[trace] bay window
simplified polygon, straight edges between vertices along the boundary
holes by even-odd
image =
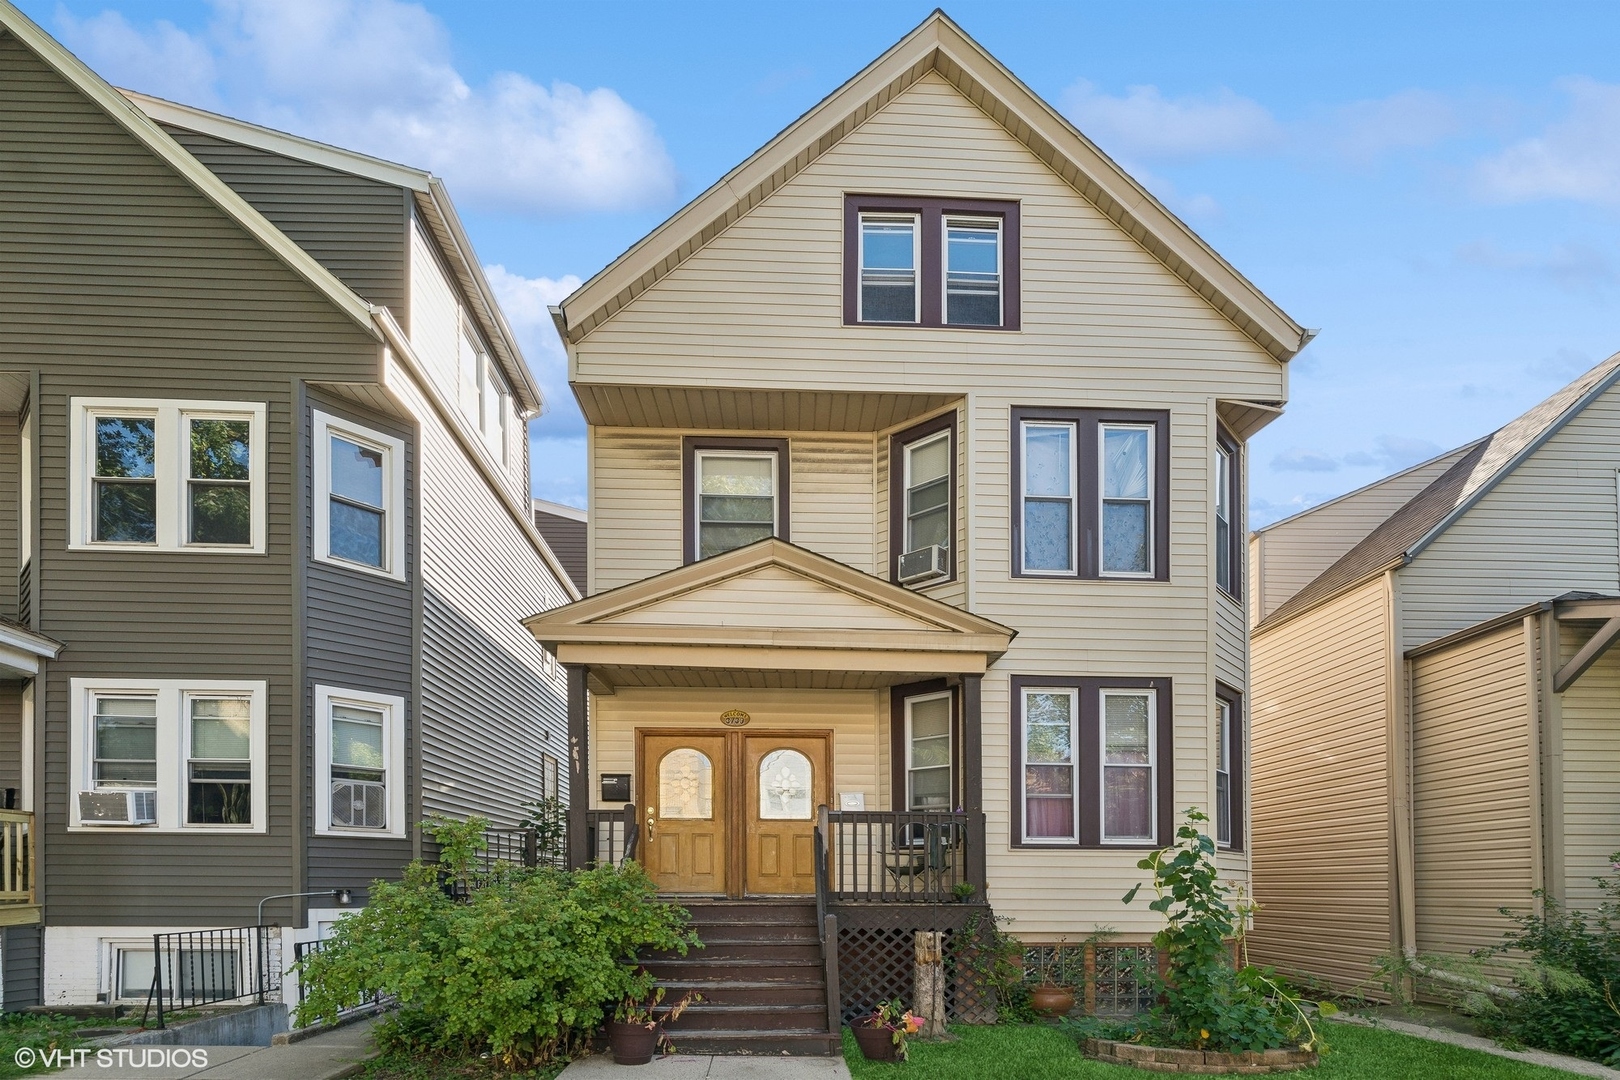
[[[312,495],[314,558],[324,562],[404,580],[404,441],[316,410],[313,415],[312,436],[314,475],[314,490]]]
[[[1241,459],[1238,444],[1223,431],[1218,431],[1213,465],[1214,483],[1215,550],[1214,555],[1216,585],[1224,592],[1241,603],[1241,568],[1247,552],[1241,525]]]
[[[1159,763],[1169,760],[1172,731],[1170,712],[1171,691],[1169,679],[1016,676],[1012,677],[1013,703],[1014,842],[1015,846],[1122,847],[1158,847],[1169,843],[1171,830],[1170,785]]]
[[[890,448],[890,569],[893,582],[910,585],[927,585],[951,580],[955,577],[956,490],[955,412],[948,412],[892,436]]]
[[[948,691],[906,699],[906,809],[914,811],[949,811],[952,807],[952,771],[953,755],[952,692]]]
[[[1218,688],[1215,709],[1214,768],[1215,774],[1215,839],[1219,847],[1235,850],[1242,850],[1243,773],[1242,715],[1241,696],[1223,686]]]
[[[1168,457],[1169,415],[1162,411],[1015,407],[1012,411],[1013,431],[1012,464],[1014,493],[1012,562],[1014,575],[1164,581],[1169,579]]]
[[[319,685],[315,689],[315,768],[316,778],[315,827],[317,832],[400,837],[405,836],[404,734],[405,710],[403,697]]]
[[[685,562],[689,563],[729,551],[775,535],[788,540],[788,444],[786,440],[687,437],[683,444]]]

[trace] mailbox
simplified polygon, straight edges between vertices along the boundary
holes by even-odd
[[[605,804],[623,804],[631,801],[631,774],[604,774],[600,778],[600,800]]]

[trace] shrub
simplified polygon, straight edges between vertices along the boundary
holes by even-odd
[[[482,846],[482,821],[431,826],[443,852],[438,866],[412,862],[399,883],[374,882],[367,907],[340,921],[324,948],[303,958],[300,976],[310,989],[298,1012],[299,1024],[335,1019],[339,1010],[375,991],[395,998],[401,1007],[382,1034],[383,1043],[415,1050],[489,1053],[508,1066],[532,1065],[571,1052],[598,1027],[616,1002],[649,993],[653,978],[635,965],[638,948],[685,950],[697,940],[686,930],[687,912],[658,901],[654,884],[635,862],[571,873],[548,868],[480,874],[471,869]],[[441,874],[468,886],[457,901],[441,887]]]
[[[1163,1036],[1174,1045],[1221,1051],[1258,1051],[1293,1044],[1315,1049],[1316,1037],[1296,997],[1290,995],[1270,969],[1234,965],[1230,942],[1239,935],[1240,913],[1226,900],[1232,889],[1218,879],[1214,841],[1198,827],[1209,818],[1193,808],[1177,833],[1177,845],[1157,851],[1139,862],[1139,868],[1151,871],[1156,898],[1148,906],[1166,917],[1166,925],[1152,939],[1159,956],[1166,960],[1166,975],[1161,979],[1155,971],[1138,973],[1160,987],[1163,1004],[1153,1011]],[[1123,902],[1133,903],[1141,885],[1128,891]]]
[[[1604,898],[1594,914],[1570,910],[1538,891],[1539,910],[1523,913],[1500,909],[1516,924],[1499,945],[1473,953],[1479,962],[1512,953],[1527,959],[1515,970],[1514,981],[1520,994],[1514,1000],[1494,999],[1477,1001],[1481,1023],[1489,1033],[1533,1046],[1620,1066],[1620,906],[1620,854],[1610,856],[1614,874],[1595,878]]]

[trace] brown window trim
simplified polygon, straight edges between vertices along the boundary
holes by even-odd
[[[1010,677],[1011,783],[1011,847],[1032,849],[1153,850],[1171,845],[1174,837],[1174,709],[1172,678],[1115,678],[1014,675]],[[1101,842],[1100,691],[1106,689],[1153,689],[1157,695],[1155,786],[1157,837],[1156,842],[1131,844]],[[1075,758],[1079,792],[1078,843],[1026,842],[1023,835],[1023,693],[1026,688],[1074,689],[1079,691],[1079,744]]]
[[[696,528],[697,502],[695,463],[698,450],[741,450],[774,452],[777,456],[778,503],[776,538],[790,541],[790,494],[791,490],[790,445],[788,439],[708,436],[684,436],[682,441],[683,527],[683,563],[688,564],[698,561]]]
[[[933,198],[869,194],[846,194],[844,229],[844,324],[900,328],[915,326],[970,331],[1017,331],[1021,329],[1020,205],[1017,201]],[[858,319],[859,265],[859,217],[862,212],[918,213],[921,227],[921,264],[919,268],[921,286],[920,321],[916,323],[863,323]],[[943,216],[957,214],[1002,218],[1002,323],[998,326],[973,326],[944,323],[943,319]]]
[[[891,436],[890,449],[889,567],[891,583],[899,584],[899,560],[905,544],[905,471],[904,448],[910,444],[942,431],[949,431],[949,519],[951,523],[948,552],[950,567],[947,577],[918,583],[917,588],[928,588],[955,581],[957,577],[958,553],[958,517],[957,490],[958,484],[957,413],[954,409]]]
[[[1232,518],[1228,534],[1229,586],[1217,586],[1231,599],[1240,604],[1245,602],[1243,591],[1243,574],[1247,555],[1244,524],[1244,505],[1242,456],[1243,447],[1222,425],[1217,425],[1216,438],[1218,445],[1228,453],[1228,484]]]
[[[1056,580],[1068,578],[1117,582],[1168,582],[1170,575],[1169,499],[1170,495],[1170,413],[1166,410],[1059,408],[1014,406],[1011,410],[1010,440],[1011,444],[1011,576]],[[1099,565],[1100,498],[1097,462],[1097,426],[1106,423],[1154,424],[1154,449],[1153,576],[1136,578],[1101,575]],[[1075,573],[1024,573],[1023,564],[1021,485],[1022,459],[1022,425],[1026,421],[1049,421],[1076,425],[1077,564]]]
[[[1232,839],[1230,844],[1217,846],[1222,850],[1240,853],[1245,851],[1244,820],[1245,762],[1243,751],[1244,723],[1243,694],[1223,684],[1217,683],[1215,695],[1229,706],[1230,744],[1229,777],[1232,824]],[[1211,828],[1213,833],[1215,812],[1211,809]]]
[[[961,712],[958,693],[943,678],[893,686],[890,690],[890,734],[891,780],[890,810],[906,811],[909,804],[908,779],[906,765],[906,725],[905,704],[908,699],[951,690],[951,791],[954,805],[961,804]]]

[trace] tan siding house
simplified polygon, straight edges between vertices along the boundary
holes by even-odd
[[[1243,731],[1248,659],[1242,586],[1244,441],[1282,408],[1285,364],[1309,336],[944,16],[937,14],[553,310],[589,430],[589,597],[528,624],[572,671],[577,859],[597,856],[625,802],[633,803],[647,867],[667,891],[738,911],[762,895],[817,899],[860,941],[906,950],[921,918],[962,922],[986,903],[1029,943],[1077,942],[1104,924],[1141,943],[1159,926],[1145,906],[1120,906],[1143,852],[1167,840],[1186,807],[1222,808],[1222,867],[1247,880]],[[779,779],[805,790],[782,826],[757,793]],[[781,852],[815,850],[828,856],[788,867]],[[810,1043],[829,1039],[826,1021],[798,1032]],[[708,795],[698,808],[676,798],[694,786]]]
[[[1538,888],[1557,901],[1590,907],[1599,898],[1592,882],[1620,846],[1620,775],[1612,733],[1620,720],[1608,647],[1620,632],[1620,387],[1620,356],[1615,356],[1488,437],[1318,509],[1264,529],[1251,539],[1251,602],[1267,612],[1252,638],[1254,889],[1261,906],[1252,939],[1256,959],[1364,992],[1376,992],[1372,968],[1379,955],[1460,953],[1497,942],[1510,924],[1499,908],[1529,909]],[[1342,628],[1353,623],[1377,640],[1382,659],[1351,663]],[[1343,790],[1346,743],[1354,744],[1369,803]],[[1378,845],[1367,859],[1343,859],[1353,808],[1366,806],[1353,834]],[[1260,596],[1266,581],[1298,581],[1302,567],[1317,570],[1295,593]],[[1359,946],[1332,957],[1303,943],[1355,939]],[[1344,553],[1326,562],[1334,532]],[[1300,886],[1308,872],[1313,896],[1307,904]],[[1373,509],[1386,515],[1367,528]]]

